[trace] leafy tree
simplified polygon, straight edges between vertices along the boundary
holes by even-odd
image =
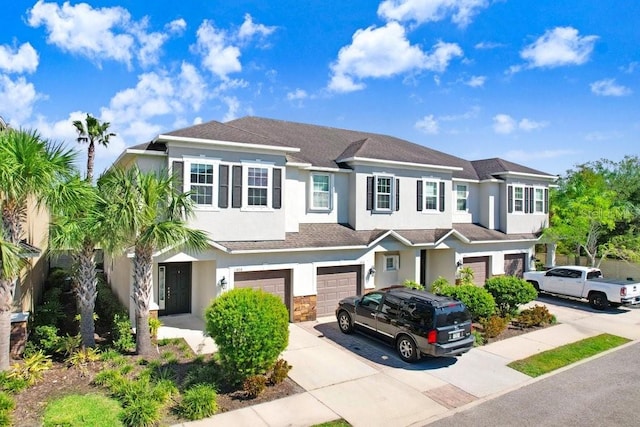
[[[89,114],[88,113],[84,121],[77,120],[73,122],[73,126],[77,129],[78,135],[77,141],[81,143],[88,143],[87,170],[87,181],[92,182],[93,178],[93,174],[95,154],[95,142],[106,147],[109,143],[109,139],[116,134],[109,132],[110,122],[101,122],[97,119]]]
[[[26,218],[27,201],[32,198],[40,205],[51,206],[58,203],[75,202],[74,200],[66,200],[69,195],[62,190],[57,197],[52,197],[52,189],[58,188],[62,180],[73,173],[73,164],[76,154],[62,146],[42,139],[35,131],[6,129],[0,132],[0,200],[2,219],[1,233],[4,240],[17,247],[23,237],[23,225]],[[0,370],[5,370],[9,367],[10,359],[9,353],[10,345],[11,314],[16,284],[19,274],[13,271],[7,276],[4,271],[0,273]]]
[[[133,297],[135,308],[136,336],[136,350],[138,354],[146,355],[154,353],[149,327],[149,305],[151,300],[153,256],[154,252],[167,248],[184,248],[198,250],[208,247],[208,238],[204,232],[190,228],[185,221],[192,213],[192,201],[189,194],[177,192],[172,177],[166,173],[142,172],[135,166],[128,169],[114,168],[105,173],[98,181],[98,187],[103,197],[98,203],[98,209],[105,214],[105,225],[110,232],[109,240],[105,242],[106,249],[112,252],[134,246],[133,267],[134,272]]]
[[[605,233],[614,229],[617,223],[629,217],[629,209],[625,204],[620,202],[618,195],[608,184],[603,173],[597,171],[589,164],[579,166],[577,170],[569,171],[567,176],[559,180],[559,187],[551,193],[550,210],[550,227],[544,231],[546,237],[558,242],[568,250],[574,249],[578,255],[581,249],[586,253],[592,266],[595,266],[601,240]]]

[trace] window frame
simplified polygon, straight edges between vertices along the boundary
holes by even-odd
[[[317,172],[313,172],[310,174],[309,189],[309,210],[314,211],[318,211],[325,212],[333,210],[333,174],[327,173]],[[316,192],[314,177],[328,177],[328,188],[326,192],[327,196],[328,206],[316,206],[314,196]]]
[[[540,187],[533,187],[534,198],[533,205],[534,208],[533,213],[544,213],[545,196],[544,195],[544,188]],[[538,210],[538,203],[540,203],[540,207]],[[538,195],[540,195],[540,198],[538,198]]]
[[[469,210],[468,202],[469,192],[469,186],[466,184],[457,184],[456,182],[455,187],[455,193],[454,191],[455,199],[455,206],[456,212],[468,212]],[[457,203],[462,200],[464,200],[464,204],[465,208],[460,210]],[[460,193],[458,187],[464,187],[464,198],[460,198]]]
[[[373,210],[377,212],[394,212],[395,188],[395,178],[393,175],[381,174],[379,175],[374,175],[374,181]],[[389,193],[383,193],[379,192],[378,188],[378,182],[382,179],[389,179]],[[389,206],[384,208],[379,207],[379,199],[378,199],[380,195],[387,195],[389,199]]]
[[[184,165],[183,178],[183,186],[185,192],[189,192],[192,190],[192,186],[209,186],[212,188],[211,195],[212,199],[210,204],[202,204],[198,203],[192,198],[194,209],[199,210],[218,210],[219,177],[219,169],[220,161],[215,159],[201,158],[183,158]],[[192,183],[191,178],[191,171],[192,165],[203,165],[212,166],[212,184]]]
[[[399,255],[385,255],[384,258],[384,271],[398,271],[399,269]],[[391,261],[391,266],[389,266],[389,261]]]
[[[242,162],[242,209],[246,211],[258,211],[273,210],[273,171],[274,165],[269,163],[253,162]],[[249,173],[250,169],[265,169],[267,172],[267,183],[266,187],[258,186],[255,185],[249,186]],[[264,188],[266,191],[266,205],[249,205],[249,188]]]
[[[512,211],[513,213],[517,213],[524,214],[525,212],[525,185],[516,185],[512,185],[513,190]],[[516,197],[516,192],[517,194],[518,188],[521,192],[521,198]],[[517,201],[521,202],[520,209],[517,209]]]
[[[432,213],[440,213],[440,180],[425,178],[423,180],[423,212]],[[429,184],[433,184],[435,188],[435,195],[428,194],[427,189]],[[428,207],[427,198],[435,198],[435,207],[433,208]]]

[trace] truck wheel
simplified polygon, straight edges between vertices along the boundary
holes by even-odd
[[[592,292],[589,296],[589,302],[591,307],[597,310],[605,310],[610,305],[605,294],[600,292]]]
[[[537,293],[540,293],[540,290],[538,282],[532,281],[527,282],[529,283],[533,286]]]

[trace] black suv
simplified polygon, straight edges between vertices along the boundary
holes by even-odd
[[[400,357],[406,362],[416,362],[423,354],[434,356],[457,356],[470,350],[475,342],[471,330],[471,315],[463,303],[448,297],[439,296],[428,292],[401,287],[373,291],[363,296],[348,297],[340,301],[336,313],[339,329],[346,334],[356,330],[369,333],[395,346]]]

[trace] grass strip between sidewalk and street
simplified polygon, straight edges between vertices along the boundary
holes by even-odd
[[[568,365],[629,342],[630,340],[625,338],[605,333],[569,344],[531,356],[527,358],[511,362],[508,366],[516,370],[532,377],[536,377]]]

